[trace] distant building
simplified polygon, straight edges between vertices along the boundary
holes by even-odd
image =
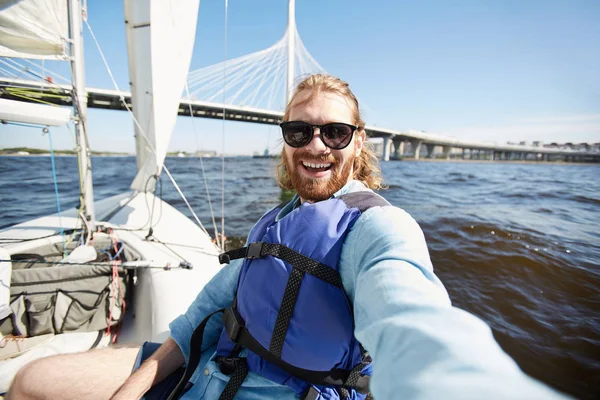
[[[534,147],[541,147],[543,146],[543,142],[541,141],[533,141],[532,144]]]
[[[197,157],[212,157],[217,156],[217,152],[212,150],[202,150],[204,151],[199,151],[195,152],[194,156]]]

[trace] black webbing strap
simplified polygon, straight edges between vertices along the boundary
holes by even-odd
[[[350,399],[350,394],[347,388],[350,387],[355,387],[358,383],[362,376],[362,370],[370,363],[363,361],[355,366],[350,372],[344,386],[338,388],[338,392],[342,399]]]
[[[248,366],[245,358],[240,358],[235,368],[230,376],[230,378],[224,390],[220,395],[219,400],[233,400],[237,392],[243,383],[245,379],[248,374]]]
[[[201,356],[201,350],[204,331],[209,320],[212,316],[220,312],[224,312],[226,309],[220,309],[207,316],[198,326],[193,332],[190,343],[190,356],[184,374],[175,388],[168,397],[168,400],[176,400],[181,396],[189,380],[199,364]]]
[[[286,335],[298,297],[301,284],[305,273],[297,269],[293,268],[288,279],[272,335],[269,349],[271,353],[280,358]]]
[[[245,327],[243,321],[235,309],[229,308],[224,311],[223,322],[229,337],[232,341],[239,344],[258,355],[268,362],[280,368],[293,376],[297,377],[315,385],[330,386],[348,386],[347,381],[352,371],[340,369],[333,369],[329,371],[317,371],[309,370],[297,367],[286,362],[273,354],[259,343],[250,333]],[[369,376],[359,374],[358,378],[353,379],[356,383],[352,387],[360,393],[365,394],[369,393]]]
[[[342,400],[345,400],[350,398],[350,392],[344,387],[339,387],[336,389],[339,395]]]
[[[344,386],[353,387],[358,383],[362,376],[362,370],[370,363],[366,362],[362,362],[358,364],[350,371],[350,372]]]
[[[222,264],[229,264],[231,260],[246,258],[253,259],[262,257],[261,253],[262,247],[262,242],[257,242],[251,243],[248,246],[235,249],[219,254],[219,262]]]
[[[223,253],[219,255],[219,263],[226,264],[233,260],[243,258],[255,259],[270,255],[276,257],[285,261],[293,267],[338,287],[343,289],[342,281],[339,272],[328,266],[303,255],[284,245],[260,242],[255,242],[246,247],[240,248]]]

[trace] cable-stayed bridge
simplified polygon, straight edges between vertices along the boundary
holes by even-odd
[[[290,4],[287,29],[283,37],[270,47],[244,56],[192,71],[188,74],[188,84],[179,108],[179,115],[267,124],[280,124],[283,112],[295,82],[312,73],[328,73],[312,56],[305,47],[296,28],[294,13],[294,0],[290,0]],[[436,149],[440,149],[443,158],[458,157],[474,159],[600,161],[600,151],[507,144],[462,140],[446,136],[411,130],[403,131],[382,128],[368,125],[365,129],[371,138],[381,138],[380,150],[382,160],[399,159],[407,155],[417,159],[421,156],[432,157]],[[72,105],[71,95],[72,87],[70,80],[29,60],[0,58],[0,98],[35,102],[39,101],[67,106]],[[131,93],[109,89],[87,88],[88,107],[104,109],[124,110],[131,105]]]

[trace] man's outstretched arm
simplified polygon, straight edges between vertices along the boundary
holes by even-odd
[[[139,369],[134,372],[114,395],[112,400],[122,400],[139,399],[153,386],[163,380],[178,368],[184,364],[185,359],[179,347],[173,339],[169,337],[141,366]]]
[[[545,399],[564,398],[561,394],[527,376],[495,341],[489,326],[477,317],[451,305],[447,293],[434,273],[421,229],[409,215],[397,208],[388,207],[367,210],[347,236],[341,261],[343,283],[354,303],[356,337],[370,353],[373,359],[372,393],[375,398],[442,398],[446,399],[483,398],[514,398]]]

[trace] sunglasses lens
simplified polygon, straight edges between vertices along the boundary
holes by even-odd
[[[346,147],[349,143],[352,137],[354,130],[352,126],[340,123],[333,123],[325,125],[321,128],[321,134],[325,144],[329,147],[333,149],[341,149]]]
[[[281,125],[283,137],[285,141],[289,146],[297,148],[302,147],[308,144],[312,137],[312,127],[308,123],[297,121],[286,123]]]

